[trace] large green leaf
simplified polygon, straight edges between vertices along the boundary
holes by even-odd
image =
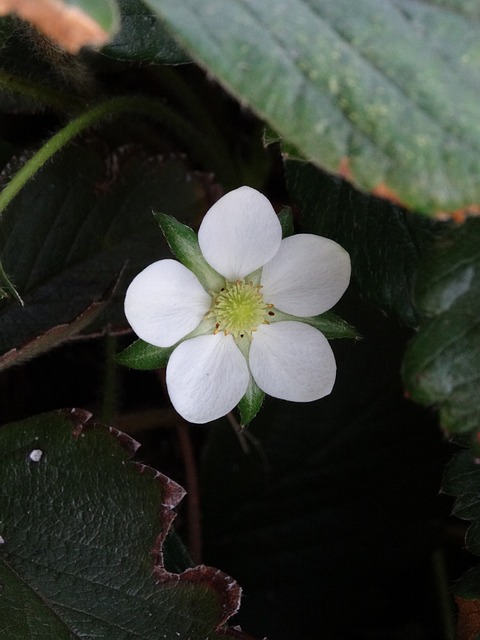
[[[467,529],[465,540],[465,547],[473,553],[480,556],[480,503],[478,498],[480,487],[480,467],[477,459],[475,459],[470,451],[463,451],[450,461],[445,470],[444,481],[442,488],[443,492],[456,497],[452,514],[461,519],[471,521],[471,525]],[[457,619],[457,638],[467,638],[477,640],[480,636],[478,621],[480,610],[480,565],[478,564],[466,572],[454,585],[454,592],[458,610]]]
[[[187,568],[180,574],[169,573],[164,563],[162,547],[173,518],[172,510],[184,494],[183,489],[162,474],[130,459],[138,445],[127,436],[113,429],[92,424],[89,413],[81,410],[66,410],[35,417],[0,428],[0,613],[2,637],[9,640],[69,640],[99,637],[109,640],[159,639],[211,640],[230,637],[230,630],[223,625],[239,606],[240,589],[233,580],[218,570],[202,566]],[[245,637],[232,630],[232,637]]]
[[[64,0],[66,5],[77,8],[93,19],[103,29],[108,33],[112,33],[118,28],[119,22],[119,11],[116,0]]]
[[[58,325],[69,323],[85,311],[95,301],[101,300],[122,271],[121,283],[115,289],[108,314],[94,329],[99,330],[108,326],[114,329],[127,327],[123,312],[123,299],[125,288],[136,274],[148,264],[170,254],[152,214],[152,208],[167,210],[186,222],[204,208],[205,186],[199,177],[194,178],[179,160],[163,161],[136,156],[134,149],[111,156],[106,164],[100,156],[84,148],[73,147],[58,156],[24,187],[6,211],[0,225],[0,249],[5,270],[21,293],[26,306],[22,307],[14,301],[2,301],[0,308],[2,331],[0,337],[0,354],[22,346]]]
[[[121,28],[112,41],[101,50],[105,54],[117,58],[126,60],[154,62],[160,64],[176,64],[188,62],[190,57],[185,53],[158,19],[145,5],[141,0],[119,0],[118,4],[121,12]]]
[[[457,227],[441,239],[419,273],[415,289],[415,302],[424,319],[419,332],[410,344],[404,363],[404,378],[411,397],[419,403],[439,406],[441,423],[444,429],[453,433],[466,433],[480,430],[480,399],[478,391],[478,382],[480,375],[480,219],[470,219],[463,225]]]
[[[147,0],[148,4],[163,18],[196,59],[242,102],[246,103],[287,141],[294,144],[304,157],[333,172],[342,172],[363,189],[391,195],[414,209],[430,213],[461,208],[480,202],[480,132],[477,109],[480,80],[479,12],[476,3],[400,0],[313,0],[182,0]]]
[[[334,239],[350,253],[352,264],[352,279],[359,287],[363,296],[367,297],[376,305],[388,312],[397,314],[405,324],[416,325],[417,313],[412,305],[411,290],[422,254],[442,227],[425,218],[411,214],[393,204],[373,196],[364,195],[353,188],[345,180],[326,174],[312,165],[296,161],[288,161],[286,165],[287,184],[290,194],[300,211],[303,230]]]

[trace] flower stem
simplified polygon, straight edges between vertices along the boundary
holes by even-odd
[[[0,217],[8,205],[30,178],[34,176],[39,169],[58,151],[62,148],[76,136],[85,129],[104,117],[115,111],[116,104],[111,104],[112,101],[108,101],[93,108],[74,119],[58,132],[37,151],[14,176],[4,189],[0,195]]]
[[[454,615],[452,597],[450,590],[450,583],[447,574],[444,551],[438,548],[433,554],[431,561],[437,593],[440,611],[443,634],[444,640],[453,640],[455,633]]]
[[[163,122],[175,135],[183,140],[199,158],[216,165],[217,161],[210,150],[208,139],[204,138],[186,121],[164,105],[153,99],[140,97],[120,97],[110,99],[93,107],[70,122],[41,147],[25,164],[16,174],[0,194],[0,216],[11,201],[25,184],[45,163],[50,158],[84,130],[105,118],[114,116],[129,111],[139,112]]]
[[[195,564],[201,564],[202,560],[202,539],[200,494],[198,472],[196,461],[189,431],[188,424],[180,418],[176,423],[176,430],[184,465],[185,477],[185,481],[187,492],[187,501],[188,537],[188,547],[191,557]]]
[[[108,424],[112,422],[114,418],[116,406],[117,374],[117,366],[115,358],[117,347],[117,341],[114,335],[107,333],[104,339],[104,359],[103,386],[102,403],[100,416],[103,423]]]

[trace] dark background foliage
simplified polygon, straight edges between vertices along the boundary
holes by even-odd
[[[0,299],[0,417],[3,424],[62,407],[82,407],[142,442],[136,457],[187,488],[175,526],[196,564],[204,562],[232,575],[245,589],[241,610],[233,620],[255,637],[271,639],[450,640],[453,632],[451,585],[474,560],[462,550],[465,525],[449,515],[453,500],[440,492],[443,469],[462,443],[478,455],[478,219],[464,217],[475,211],[478,183],[475,53],[478,10],[458,3],[362,2],[354,12],[349,3],[285,0],[253,5],[245,0],[192,2],[121,0],[121,29],[103,49],[70,54],[15,17],[0,18],[0,159],[5,187],[53,134],[93,106],[120,97],[137,100],[137,107],[113,114],[84,129],[30,179],[0,215],[1,289],[8,295],[13,284],[26,304],[22,308],[11,294]],[[245,183],[264,191],[278,211],[292,205],[296,231],[325,235],[341,243],[352,256],[352,285],[335,311],[357,328],[362,339],[333,341],[339,374],[333,394],[320,402],[299,405],[270,399],[240,440],[227,418],[205,427],[188,426],[169,406],[162,372],[131,371],[115,364],[114,356],[134,340],[121,310],[125,289],[134,274],[154,260],[170,255],[151,210],[168,213],[197,229],[203,214],[222,193]],[[468,449],[447,469],[444,491],[456,497],[456,517],[475,521],[466,538],[471,551],[479,551],[476,462]],[[165,545],[168,567],[178,572],[190,564],[172,537]],[[476,573],[459,587],[462,597],[478,598]],[[451,104],[461,92],[465,106],[460,116]],[[428,77],[432,82],[418,94],[418,86]]]

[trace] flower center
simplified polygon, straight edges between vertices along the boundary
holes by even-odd
[[[265,302],[260,292],[261,286],[239,280],[235,282],[226,282],[225,286],[214,298],[211,312],[215,319],[215,333],[222,331],[226,334],[230,333],[236,338],[251,337],[252,332],[262,323],[268,323],[267,317],[274,314],[270,309],[274,306]]]

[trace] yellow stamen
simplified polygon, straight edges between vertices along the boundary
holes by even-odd
[[[247,336],[251,339],[253,333],[260,324],[267,323],[266,315],[274,315],[271,310],[274,305],[265,302],[260,290],[263,286],[240,280],[234,282],[228,282],[218,293],[213,295],[213,305],[209,312],[215,319],[215,334],[222,330],[225,335],[231,334],[236,339],[241,339]]]

